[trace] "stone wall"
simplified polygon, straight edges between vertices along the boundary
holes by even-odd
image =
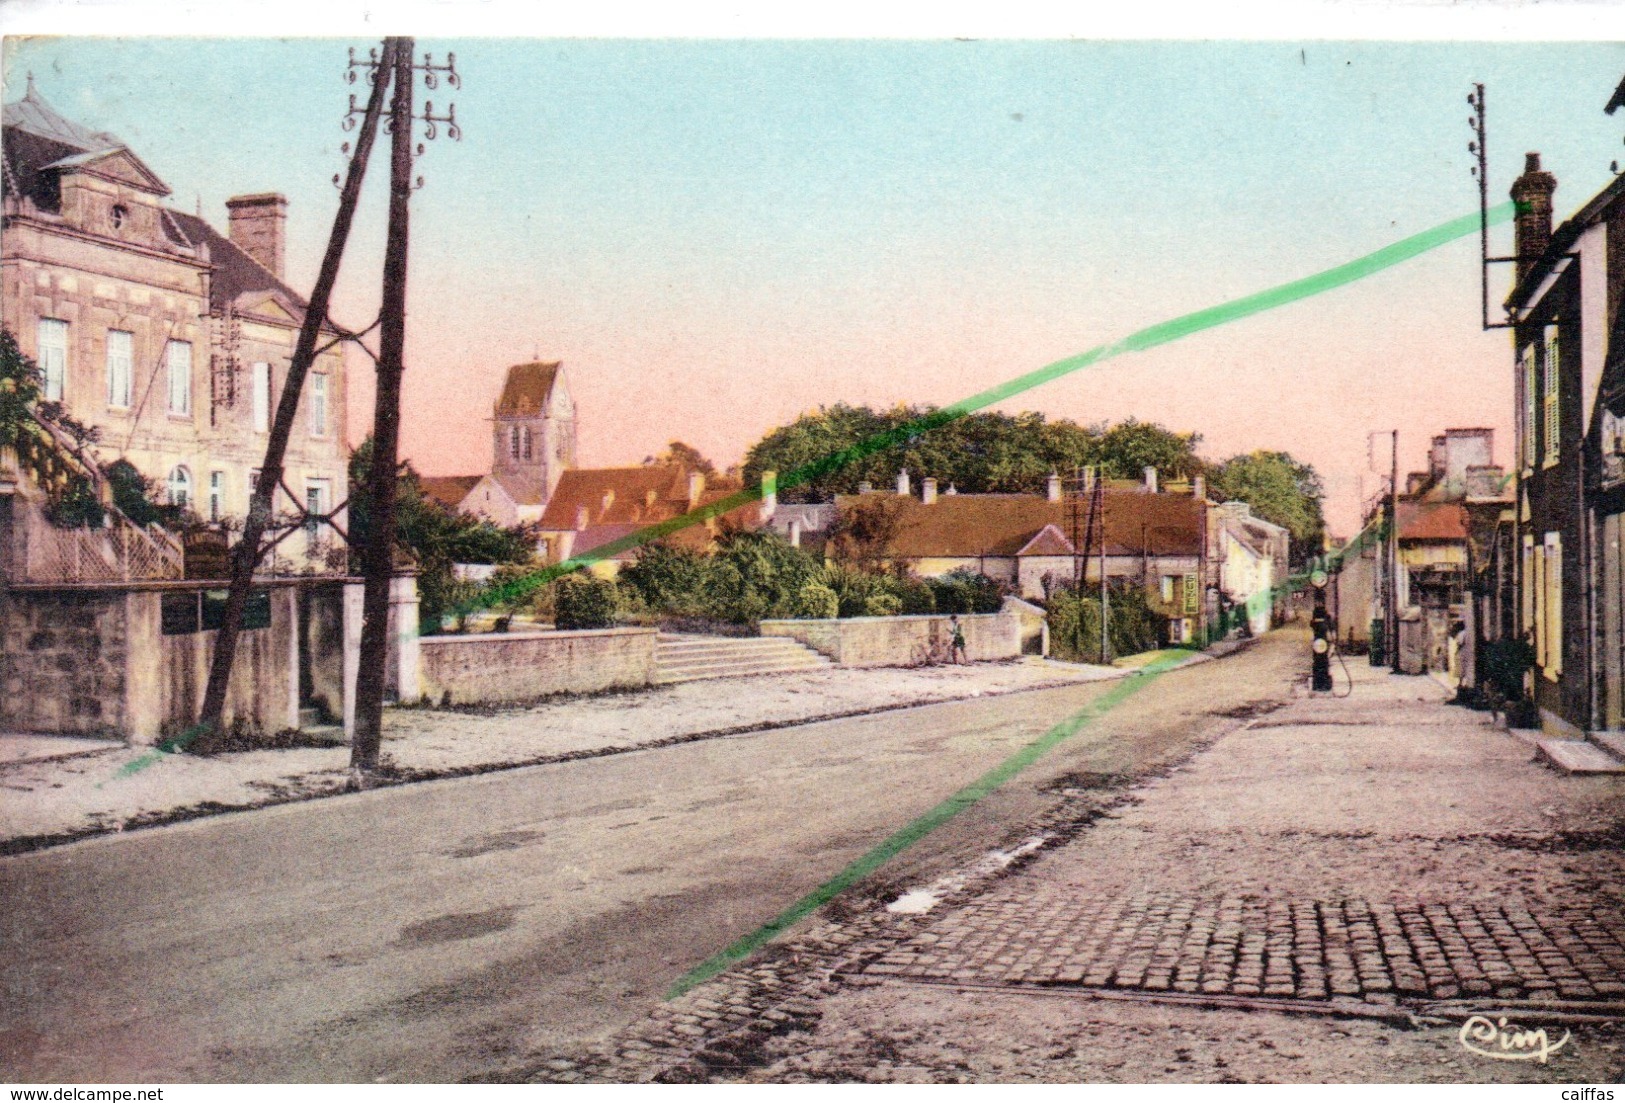
[[[42,592],[0,591],[0,729],[82,735],[118,735],[124,728],[127,678],[126,595],[121,592],[79,590]]]
[[[640,628],[594,630],[428,636],[418,640],[420,684],[424,698],[431,703],[458,705],[518,703],[561,693],[589,693],[614,688],[634,688],[654,683],[656,630]]]
[[[760,622],[761,635],[790,637],[845,666],[910,666],[951,661],[952,626],[947,615],[917,616],[869,617],[817,620],[770,620]],[[996,614],[962,615],[958,618],[966,641],[966,658],[972,662],[1018,658],[1023,651],[1020,617],[1007,611]]]

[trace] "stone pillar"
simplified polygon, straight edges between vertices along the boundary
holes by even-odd
[[[288,677],[286,707],[287,717],[285,727],[296,730],[301,727],[300,706],[300,657],[299,604],[299,587],[288,585],[285,589],[288,632]]]
[[[415,571],[395,574],[391,581],[389,618],[390,626],[389,671],[385,680],[386,693],[392,692],[396,700],[402,702],[416,702],[421,695],[419,671],[419,598]]]
[[[358,581],[344,583],[342,597],[342,648],[343,692],[342,717],[344,734],[347,740],[354,739],[356,700],[360,655],[360,645],[363,615],[364,585]]]

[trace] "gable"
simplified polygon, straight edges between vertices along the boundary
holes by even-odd
[[[302,318],[293,311],[283,298],[274,291],[240,295],[234,305],[239,313],[254,315],[262,319],[292,325],[298,325]]]
[[[76,155],[61,159],[46,167],[68,172],[78,171],[116,182],[159,197],[170,195],[170,188],[126,148],[116,148]]]

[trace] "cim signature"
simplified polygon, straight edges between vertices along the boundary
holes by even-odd
[[[1478,1055],[1499,1060],[1536,1060],[1545,1065],[1550,1054],[1555,1053],[1571,1040],[1568,1030],[1555,1044],[1551,1043],[1545,1029],[1525,1030],[1514,1025],[1510,1027],[1505,1016],[1494,1021],[1484,1016],[1474,1015],[1463,1024],[1459,1036],[1463,1048]]]

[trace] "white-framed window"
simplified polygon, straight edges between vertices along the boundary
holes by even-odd
[[[128,331],[109,330],[107,336],[106,363],[107,387],[107,404],[110,408],[127,409],[131,402],[133,359],[133,335]]]
[[[1543,466],[1550,467],[1559,461],[1561,422],[1560,399],[1561,362],[1558,336],[1555,328],[1547,339],[1545,351],[1543,399],[1544,435]]]
[[[1175,599],[1176,588],[1180,582],[1179,576],[1165,574],[1160,577],[1160,600],[1165,604],[1171,605]]]
[[[167,482],[168,499],[170,504],[179,507],[187,507],[192,502],[192,475],[185,465],[178,465],[170,471]]]
[[[64,396],[68,345],[68,322],[56,319],[41,318],[38,324],[38,366],[43,376],[43,396],[46,401],[61,402]]]
[[[1522,350],[1519,360],[1519,384],[1520,420],[1519,425],[1521,462],[1525,468],[1532,468],[1536,461],[1537,396],[1535,347],[1532,342]]]
[[[254,362],[252,369],[252,407],[253,431],[261,433],[268,432],[270,424],[271,384],[271,365],[267,362]]]
[[[214,522],[219,521],[224,511],[225,488],[226,478],[225,472],[220,470],[212,470],[209,475],[208,504],[209,521]]]
[[[168,409],[170,414],[178,416],[190,416],[192,409],[192,346],[188,342],[172,340],[166,343],[166,357],[168,392]]]
[[[310,392],[309,427],[310,435],[314,437],[323,437],[327,434],[328,376],[323,373],[312,373],[310,380]]]
[[[322,525],[316,518],[327,513],[330,508],[331,495],[330,480],[311,478],[306,480],[306,494],[305,509],[310,516],[306,519],[306,533],[312,536],[316,536]]]

